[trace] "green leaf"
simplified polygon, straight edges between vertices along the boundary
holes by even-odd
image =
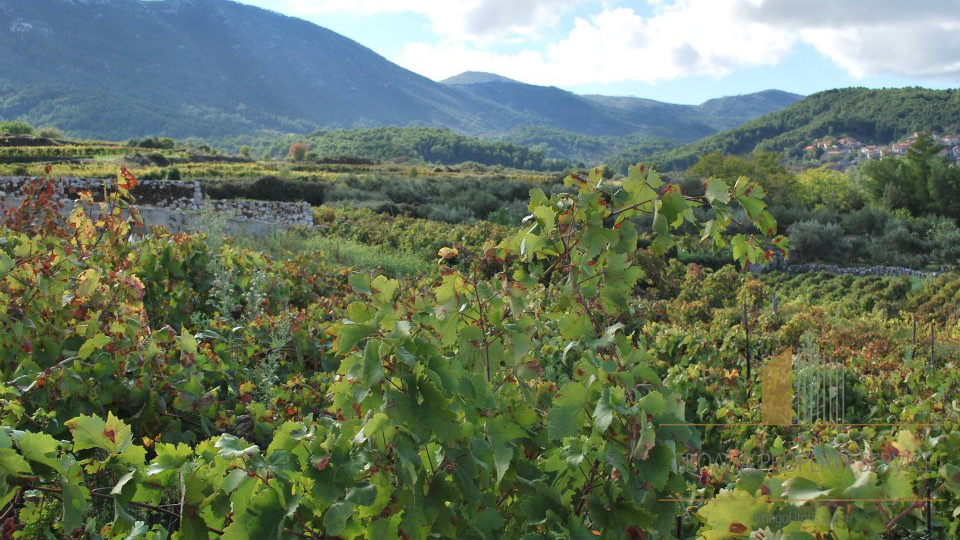
[[[705,183],[705,196],[709,203],[713,203],[716,201],[723,203],[728,203],[730,200],[730,189],[728,185],[720,179],[714,178],[708,178]]]
[[[867,470],[861,471],[852,485],[843,490],[842,497],[857,500],[875,499],[879,496],[880,488],[877,484],[877,473]]]
[[[545,241],[543,236],[535,234],[532,232],[540,226],[536,224],[525,232],[521,232],[519,236],[520,240],[520,254],[523,256],[528,258],[532,255],[538,254],[542,250]]]
[[[736,235],[730,242],[733,252],[733,256],[734,260],[741,263],[745,266],[748,262],[749,247],[747,243],[747,239],[742,235]]]
[[[952,492],[956,494],[960,494],[960,467],[952,464],[946,464],[940,468],[939,473],[940,477],[944,479],[946,487]]]
[[[801,506],[810,501],[829,495],[831,491],[830,489],[823,489],[814,482],[804,477],[797,476],[789,479],[785,482],[786,489],[783,495],[792,502],[790,503]]]
[[[184,325],[181,330],[180,339],[180,347],[183,354],[196,355],[198,351],[198,342],[194,335],[188,331],[186,326]]]
[[[365,437],[368,438],[372,437],[379,433],[389,422],[389,417],[385,414],[381,412],[376,412],[369,419],[364,426],[362,432]]]
[[[82,360],[87,359],[95,350],[99,349],[110,342],[110,338],[103,333],[99,333],[93,337],[86,340],[79,350],[77,356]]]
[[[746,196],[738,196],[737,200],[744,209],[751,220],[756,222],[760,220],[766,205],[762,199]]]
[[[369,324],[364,324],[347,322],[339,326],[339,332],[336,339],[336,351],[342,354],[350,352],[359,341],[372,334],[376,331],[376,326]]]
[[[494,457],[494,461],[497,477],[497,482],[499,483],[508,469],[514,454],[514,446],[511,441],[525,436],[526,434],[519,426],[504,416],[499,416],[492,419],[487,422],[487,432],[493,452]]]
[[[399,282],[381,275],[376,277],[371,283],[371,289],[374,299],[383,306],[391,303],[399,287]]]
[[[345,496],[345,500],[360,506],[370,506],[377,500],[377,487],[368,483],[364,485],[359,485],[349,490]]]
[[[0,252],[0,274],[5,273],[12,269],[15,265],[14,260],[10,256],[3,252]]]
[[[327,536],[335,536],[340,534],[346,526],[346,523],[352,514],[353,510],[353,504],[349,502],[339,502],[330,506],[324,514],[323,520],[325,531]]]
[[[262,489],[256,493],[249,502],[249,509],[253,512],[243,514],[228,527],[220,540],[246,540],[250,539],[263,540],[280,540],[286,517],[287,509],[282,503],[276,489]]]
[[[384,378],[384,373],[379,352],[380,346],[380,342],[375,340],[369,340],[366,345],[364,351],[361,369],[361,375],[363,383],[369,387],[373,387],[379,384]]]
[[[229,460],[240,458],[249,457],[260,453],[260,448],[256,445],[250,445],[241,439],[228,434],[222,434],[219,438],[215,445],[222,457]]]
[[[474,517],[470,524],[479,535],[486,540],[499,540],[500,535],[496,534],[504,525],[505,521],[494,508],[488,507]]]
[[[127,535],[123,540],[136,540],[144,537],[150,530],[150,526],[144,522],[140,521],[136,521],[131,529]]]
[[[663,254],[672,246],[673,242],[669,229],[669,224],[667,219],[663,214],[658,212],[655,216],[653,221],[652,228],[655,236],[651,246],[654,252],[658,254]]]
[[[17,444],[24,458],[30,461],[42,464],[62,474],[66,474],[65,470],[61,464],[58,457],[59,451],[59,442],[49,435],[42,433],[23,432],[17,440]]]
[[[648,453],[647,458],[636,462],[637,469],[644,482],[648,483],[655,489],[660,490],[664,489],[675,462],[675,452],[666,444],[660,443],[653,446]]]
[[[599,399],[596,404],[592,417],[594,424],[594,431],[601,434],[607,431],[613,419],[614,411],[610,403],[610,388],[604,388]]]
[[[114,495],[120,495],[122,492],[124,487],[130,480],[134,479],[136,474],[136,470],[132,470],[121,477],[117,482],[109,494]]]
[[[752,468],[744,468],[740,470],[736,484],[736,489],[755,495],[761,487],[766,477],[765,471]]]
[[[541,188],[534,188],[529,191],[530,202],[529,200],[528,209],[530,212],[534,212],[540,206],[547,203],[547,198],[544,192]]]
[[[152,476],[167,470],[173,470],[178,469],[192,457],[193,451],[190,447],[182,443],[176,445],[159,442],[154,446],[157,456],[145,471],[147,476]]]
[[[13,449],[3,447],[0,451],[0,468],[5,476],[13,476],[28,475],[32,472],[29,463]]]
[[[541,226],[541,230],[544,235],[548,235],[556,229],[555,219],[556,213],[552,208],[545,206],[539,206],[533,210],[533,214],[539,221]]]
[[[63,512],[63,526],[65,531],[71,532],[83,525],[83,519],[89,508],[89,492],[81,486],[73,484],[63,479],[60,482]]]
[[[700,532],[701,537],[706,540],[729,540],[733,538],[747,538],[752,531],[768,522],[767,518],[771,513],[773,505],[769,503],[768,497],[754,497],[746,492],[738,490],[722,491],[696,513],[707,525]]]
[[[654,416],[657,416],[664,412],[666,408],[666,402],[662,394],[657,391],[652,391],[641,398],[638,402],[639,407],[645,410],[645,412]]]
[[[592,323],[580,306],[575,306],[562,316],[558,322],[558,328],[562,337],[566,340],[577,340],[590,338],[594,336],[594,328]]]
[[[674,227],[678,227],[686,219],[690,221],[694,221],[691,205],[678,190],[671,190],[662,197],[662,203],[660,211],[670,225]]]
[[[349,275],[348,280],[349,284],[355,292],[363,294],[371,294],[371,279],[369,275],[365,273],[354,272]]]
[[[658,189],[665,184],[655,169],[647,167],[647,183],[654,189]]]
[[[98,417],[83,415],[74,418],[65,423],[70,430],[74,439],[74,451],[78,451],[91,448],[100,448],[114,454],[122,454],[132,442],[132,433],[130,427],[117,418],[110,411],[106,422]]]
[[[578,416],[582,409],[580,405],[574,404],[567,404],[565,405],[555,406],[549,411],[547,425],[549,437],[553,440],[558,440],[564,437],[571,436],[577,433],[579,429]]]
[[[627,176],[623,181],[623,187],[630,194],[625,203],[626,206],[640,205],[638,211],[649,211],[658,195],[654,187],[650,186],[639,167],[631,166]]]

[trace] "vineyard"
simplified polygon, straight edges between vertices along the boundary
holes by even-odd
[[[954,431],[959,333],[956,310],[960,278],[952,273],[932,280],[777,274],[751,278],[731,265],[716,271],[664,258],[677,227],[697,225],[714,244],[729,244],[740,263],[763,261],[773,249],[785,249],[755,183],[710,181],[703,197],[689,197],[638,166],[618,185],[608,190],[598,169],[588,178],[571,175],[565,193],[530,192],[529,217],[520,230],[446,229],[360,214],[360,226],[340,209],[319,214],[326,234],[403,250],[411,238],[431,233],[442,245],[428,270],[395,279],[341,266],[330,252],[296,248],[265,255],[250,241],[228,238],[212,227],[203,235],[156,233],[133,240],[128,233],[138,215],[128,194],[137,178],[120,175],[116,195],[98,204],[90,197],[65,221],[60,220],[42,180],[19,209],[8,210],[0,246],[0,295],[3,305],[0,454],[2,533],[9,538],[624,538],[905,538],[956,533],[960,490],[960,436]],[[759,369],[789,347],[843,364],[844,424],[764,425]],[[740,215],[770,237],[720,234]],[[638,249],[637,216],[652,214],[651,249]],[[712,219],[700,222],[693,209],[710,208]],[[938,336],[931,345],[923,334],[932,324]],[[922,338],[910,334],[915,319]]]

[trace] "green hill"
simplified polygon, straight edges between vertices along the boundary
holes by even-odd
[[[639,133],[691,142],[718,129],[696,119],[656,114],[650,108],[635,114],[556,88],[524,84],[492,74],[466,73],[439,83],[400,67],[355,41],[309,22],[229,0],[0,0],[0,120],[21,119],[37,125],[56,125],[72,136],[117,139],[155,135],[214,138],[263,133],[306,133],[323,128],[362,128],[388,125],[445,128],[476,136],[495,137],[522,126],[547,126],[592,136],[622,136]],[[686,106],[662,104],[667,109]]]
[[[715,152],[727,154],[744,154],[755,151],[771,151],[793,156],[801,153],[813,140],[827,136],[850,135],[865,143],[883,144],[898,140],[916,131],[929,130],[940,132],[949,131],[960,127],[960,93],[956,90],[934,90],[919,88],[882,89],[847,88],[826,91],[812,95],[782,110],[765,115],[736,128],[714,134],[696,142],[650,155],[630,148],[611,160],[612,164],[626,163],[641,158],[649,159],[663,170],[675,170],[684,168],[694,163],[699,156]]]

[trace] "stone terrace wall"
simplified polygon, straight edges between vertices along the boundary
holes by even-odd
[[[189,221],[190,217],[209,204],[213,209],[227,213],[237,220],[255,220],[282,226],[313,225],[313,217],[310,206],[307,202],[292,203],[265,201],[231,200],[204,200],[199,181],[141,180],[131,192],[142,210],[151,208],[161,212],[141,212],[148,224],[168,225],[172,220],[178,223]],[[96,200],[102,200],[104,187],[110,185],[112,181],[102,179],[61,178],[54,183],[62,199],[75,199],[80,191],[90,191]],[[0,177],[0,195],[17,201],[21,198],[24,186],[35,179],[30,177]],[[185,212],[181,219],[174,219],[165,212]],[[156,216],[159,222],[151,223],[151,216]]]
[[[800,264],[786,266],[785,271],[794,273],[821,272],[858,276],[883,276],[906,277],[929,277],[939,275],[940,272],[932,271],[924,271],[901,267],[878,266],[868,267],[843,267],[835,265],[823,264]]]
[[[203,200],[199,182],[181,181],[160,181],[142,180],[130,193],[137,199],[137,204],[164,207],[173,207],[179,204],[191,203]],[[111,191],[112,181],[101,179],[77,178],[59,178],[54,184],[59,194],[65,198],[76,198],[80,191],[90,191],[95,200],[102,200],[105,185]],[[0,177],[0,191],[12,196],[20,196],[25,185],[34,180],[30,177]]]

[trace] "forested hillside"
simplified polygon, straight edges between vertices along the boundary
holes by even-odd
[[[641,134],[691,141],[717,130],[695,117],[662,115],[651,109],[635,115],[560,89],[525,84],[486,74],[441,84],[396,65],[361,44],[312,23],[228,0],[99,0],[95,2],[64,0],[1,0],[0,15],[11,22],[0,30],[0,120],[22,119],[37,125],[57,125],[71,135],[115,140],[154,135],[213,138],[264,133],[308,133],[320,128],[374,127],[387,125],[444,127],[472,135],[498,136],[520,126],[547,126],[594,136]],[[722,115],[745,119],[741,108],[731,102]],[[688,111],[688,106],[660,104],[655,108]]]
[[[487,165],[500,165],[513,168],[541,170],[553,168],[561,170],[568,161],[546,159],[542,151],[518,144],[490,141],[463,135],[444,128],[402,127],[389,127],[319,130],[307,136],[260,137],[256,138],[242,137],[221,140],[226,147],[233,149],[244,143],[248,144],[256,156],[284,157],[293,143],[306,144],[310,158],[357,157],[374,160],[418,163],[455,164],[472,161]]]
[[[657,153],[650,159],[664,170],[684,168],[694,163],[698,157],[714,152],[729,154],[744,154],[756,150],[801,155],[804,147],[819,137],[850,135],[862,141],[879,144],[895,141],[916,131],[931,130],[937,132],[949,131],[960,126],[960,93],[954,90],[934,90],[919,88],[885,89],[848,88],[825,91],[812,95],[784,109],[751,121],[737,128],[712,135],[694,143]],[[625,160],[636,159],[636,151],[628,150],[623,153]]]

